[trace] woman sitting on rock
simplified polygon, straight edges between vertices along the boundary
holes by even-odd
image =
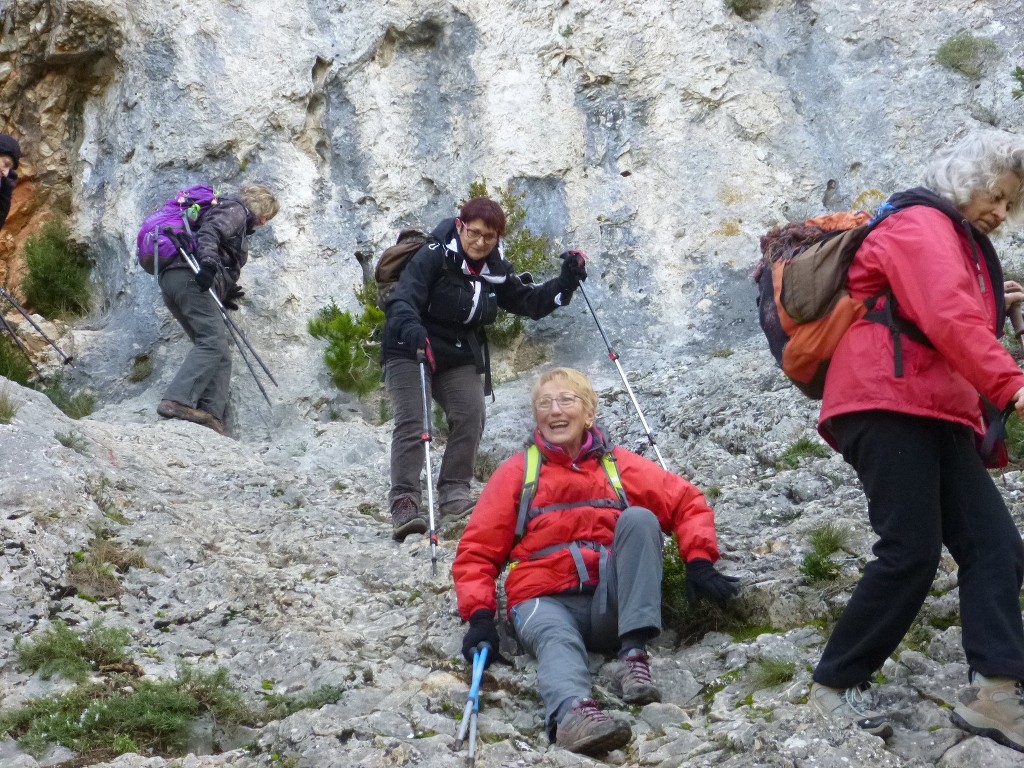
[[[549,736],[561,747],[584,754],[601,754],[628,744],[632,735],[629,721],[605,714],[592,698],[587,650],[617,652],[617,661],[605,669],[612,686],[627,704],[642,705],[662,699],[652,680],[646,646],[661,630],[662,533],[676,533],[681,556],[686,560],[689,595],[725,599],[738,593],[738,579],[720,574],[712,564],[718,557],[713,513],[697,487],[622,447],[612,447],[594,423],[597,397],[586,375],[574,369],[557,368],[542,375],[531,390],[536,425],[531,445],[502,464],[487,483],[460,541],[452,570],[460,614],[470,625],[462,646],[468,661],[481,643],[490,644],[488,660],[501,659],[495,621],[497,576],[508,562],[505,590],[509,612],[521,643],[538,659],[538,677]]]
[[[936,157],[925,173],[925,186],[892,196],[886,206],[895,210],[877,225],[857,252],[848,273],[848,290],[856,299],[883,295],[898,302],[897,315],[923,332],[924,340],[861,319],[850,327],[836,350],[826,378],[819,430],[856,470],[867,498],[870,524],[879,537],[869,562],[830,638],[813,676],[809,702],[821,715],[883,737],[893,733],[889,716],[874,709],[867,691],[869,680],[899,645],[929,594],[944,544],[958,565],[963,647],[970,667],[969,684],[960,694],[951,718],[959,726],[1024,752],[1024,632],[1019,601],[1024,565],[1021,536],[975,445],[983,429],[978,393],[1001,409],[1011,406],[1024,415],[1024,374],[998,340],[1004,325],[1004,303],[1024,299],[1020,285],[1004,282],[1000,263],[987,235],[1024,209],[1024,138],[997,131],[972,134]],[[896,344],[901,346],[902,371],[897,370]]]

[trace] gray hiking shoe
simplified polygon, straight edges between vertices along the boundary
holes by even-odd
[[[575,704],[557,726],[555,742],[557,746],[581,754],[593,756],[603,755],[628,743],[632,737],[631,726],[624,720],[611,717],[600,709],[596,701],[589,699],[582,699]]]
[[[393,539],[402,542],[409,534],[421,534],[427,532],[428,526],[415,501],[407,496],[399,499],[392,505],[391,512],[393,520]]]
[[[442,522],[449,522],[461,519],[467,516],[471,513],[475,506],[476,501],[473,499],[459,499],[441,503],[439,511]]]
[[[636,648],[629,651],[626,656],[606,666],[603,671],[610,683],[613,691],[627,704],[643,705],[661,701],[662,694],[652,680],[648,653],[642,649]]]
[[[162,399],[157,407],[157,414],[163,418],[170,419],[180,419],[207,426],[211,426],[211,421],[213,417],[208,413],[200,409],[190,407],[181,403],[172,400]]]
[[[890,737],[893,732],[890,716],[873,710],[873,698],[870,692],[870,684],[864,683],[844,690],[813,683],[809,695],[809,704],[819,716],[838,725],[854,725],[865,732],[885,739]]]
[[[1015,680],[1006,680],[996,684],[983,685],[973,684],[961,691],[951,717],[952,722],[962,729],[974,734],[988,737],[1007,747],[1024,752],[1024,684]]]

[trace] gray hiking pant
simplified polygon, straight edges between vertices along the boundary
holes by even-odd
[[[436,488],[436,499],[439,506],[471,498],[470,483],[473,476],[477,452],[485,423],[485,401],[482,378],[473,365],[466,365],[431,374],[428,365],[426,382],[428,403],[433,399],[440,405],[447,419],[448,433]],[[421,476],[424,465],[422,397],[419,362],[406,359],[391,359],[385,365],[385,383],[394,416],[394,424],[391,443],[389,504],[393,505],[399,498],[408,497],[421,506]]]
[[[654,514],[643,507],[628,507],[621,515],[617,523],[605,577],[594,594],[565,593],[529,599],[513,607],[510,612],[518,636],[525,648],[538,660],[538,684],[545,707],[549,735],[560,706],[571,698],[592,698],[587,650],[610,653],[618,650],[618,638],[627,633],[650,628],[656,635],[661,628],[662,531]]]
[[[194,408],[199,408],[223,421],[230,393],[231,356],[225,323],[212,297],[196,285],[192,271],[185,269],[172,269],[160,273],[160,285],[165,305],[194,344],[164,395],[164,399],[172,400]]]

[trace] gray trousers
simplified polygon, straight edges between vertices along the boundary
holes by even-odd
[[[164,399],[172,400],[194,408],[199,408],[223,421],[230,393],[231,361],[230,348],[224,321],[212,297],[196,285],[192,271],[185,269],[173,269],[160,273],[160,285],[165,305],[194,344],[164,395]]]
[[[620,635],[644,629],[661,631],[662,531],[655,515],[643,507],[628,507],[621,515],[617,523],[605,579],[594,594],[562,594],[538,597],[516,604],[510,612],[518,636],[525,648],[538,660],[538,684],[545,706],[548,729],[551,734],[555,714],[569,698],[592,698],[587,651],[612,652],[618,650]],[[602,613],[600,609],[604,602],[607,609]]]
[[[439,506],[447,503],[471,498],[470,483],[473,476],[477,453],[485,423],[485,401],[482,378],[473,365],[465,365],[432,374],[427,366],[427,401],[436,400],[446,415],[448,435],[438,477],[436,498]],[[407,496],[421,505],[421,476],[424,465],[422,395],[419,362],[406,359],[391,359],[385,365],[385,383],[394,416],[394,424],[391,443],[389,504]]]

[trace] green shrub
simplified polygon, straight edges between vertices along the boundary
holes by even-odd
[[[676,632],[683,643],[691,643],[711,631],[729,631],[741,636],[747,632],[750,626],[739,601],[731,600],[724,604],[702,599],[695,606],[687,600],[686,566],[679,554],[677,540],[674,534],[663,550],[662,603],[663,626]],[[771,629],[759,625],[757,634]]]
[[[96,397],[90,393],[83,391],[72,394],[66,387],[63,377],[59,375],[44,382],[37,388],[45,394],[57,408],[72,419],[79,419],[89,415],[95,410]]]
[[[819,582],[834,581],[840,574],[840,566],[830,558],[835,553],[844,549],[848,546],[851,535],[850,531],[844,527],[833,523],[827,523],[811,530],[808,534],[808,540],[812,551],[805,555],[800,570],[811,582]]]
[[[33,373],[31,365],[26,356],[5,331],[0,330],[0,353],[0,375],[23,386],[27,385]]]
[[[90,262],[84,247],[69,242],[67,229],[61,220],[53,219],[45,223],[39,233],[29,238],[25,243],[24,252],[27,272],[20,287],[27,303],[37,311],[48,317],[76,317],[86,314],[91,307]]]
[[[72,681],[81,682],[92,672],[104,665],[127,662],[130,658],[125,649],[131,637],[127,630],[105,627],[99,622],[93,623],[82,635],[77,635],[62,621],[56,620],[35,641],[15,640],[15,647],[20,669],[39,673],[42,679],[48,680],[55,674]]]
[[[1010,417],[1006,423],[1007,435],[1006,442],[1009,460],[1012,464],[1019,465],[1024,464],[1024,421],[1012,413]]]
[[[1024,68],[1018,66],[1011,75],[1014,80],[1018,83],[1020,87],[1015,87],[1012,91],[1012,97],[1016,100],[1024,96]]]
[[[137,383],[146,380],[153,373],[154,365],[150,353],[144,353],[136,356],[133,360],[132,366],[127,376],[128,382]]]
[[[64,446],[84,456],[89,456],[87,440],[80,434],[70,431],[68,432],[59,432],[55,433],[55,439]]]
[[[10,394],[6,387],[0,391],[0,424],[10,424],[13,420],[17,413],[18,407],[17,403]]]
[[[831,452],[827,446],[812,438],[802,435],[796,442],[784,451],[778,463],[780,469],[786,468],[791,469],[798,468],[801,458],[814,457],[824,458],[829,456]]]
[[[313,319],[308,322],[308,331],[314,338],[327,340],[328,344],[323,356],[333,382],[339,389],[363,395],[372,391],[380,385],[381,370],[378,358],[378,336],[384,320],[384,313],[374,305],[364,305],[362,314],[358,321],[348,310],[342,311],[333,301],[330,306],[321,309]]]
[[[726,0],[726,5],[731,11],[744,20],[751,21],[762,11],[768,7],[768,0]]]
[[[938,48],[936,55],[936,62],[973,80],[980,79],[987,64],[999,57],[999,49],[995,42],[987,38],[976,37],[965,31],[959,33],[948,39]]]
[[[752,689],[757,690],[774,687],[785,684],[793,679],[796,668],[795,663],[778,659],[767,658],[756,662],[747,669],[748,680]]]

